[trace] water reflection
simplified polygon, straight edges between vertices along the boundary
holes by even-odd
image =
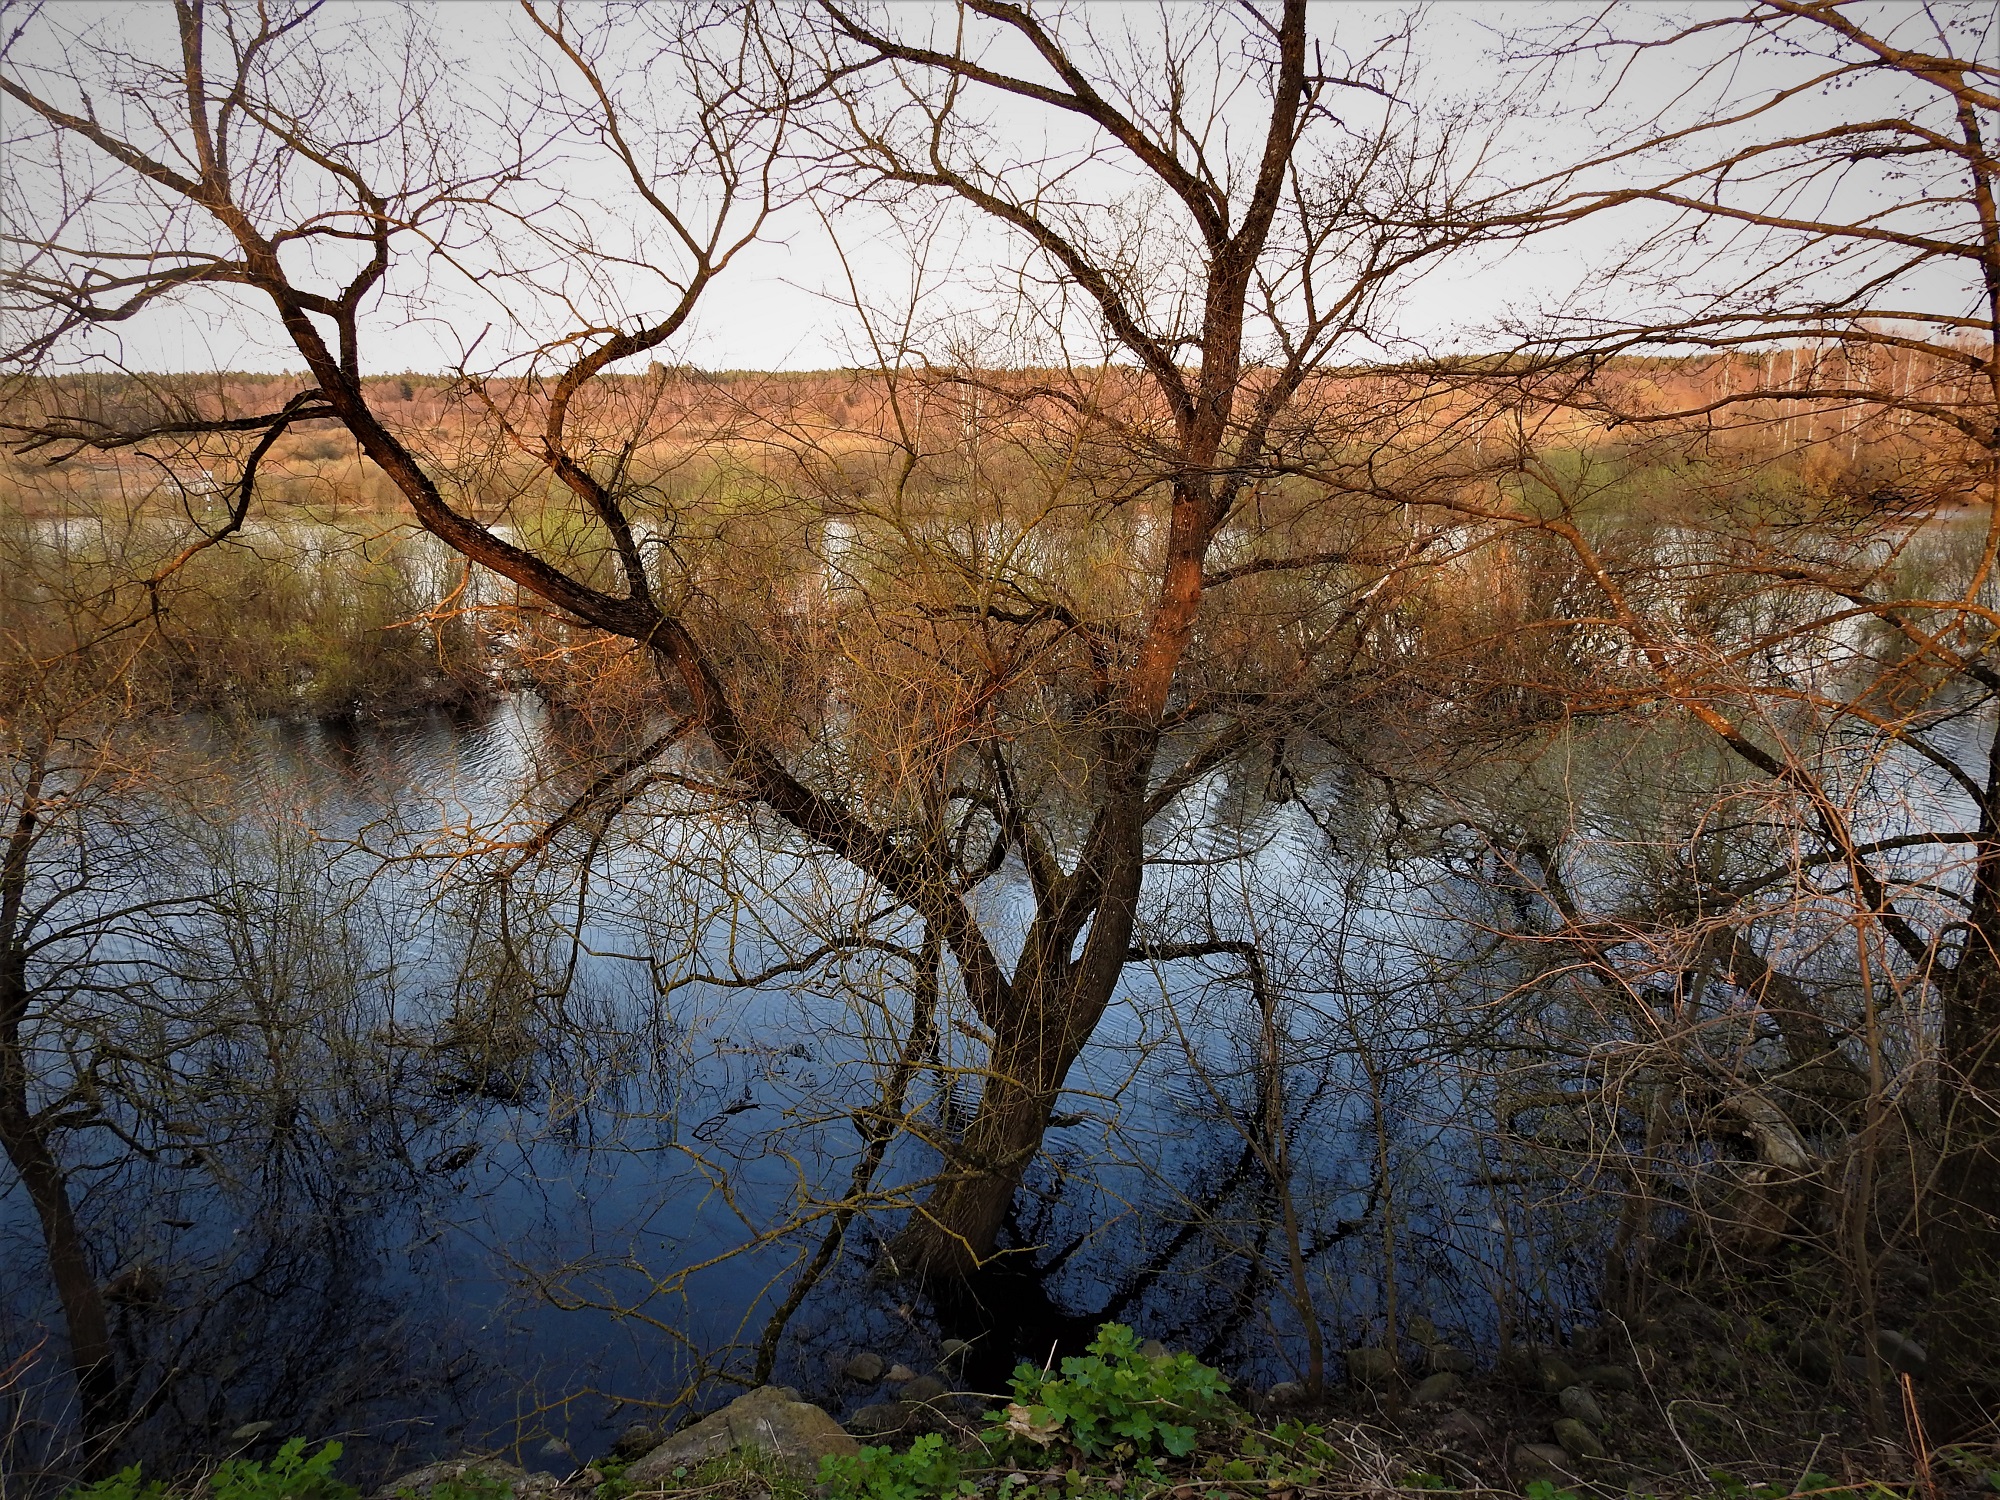
[[[709,1403],[749,1378],[768,1347],[779,1379],[853,1407],[870,1394],[838,1387],[832,1372],[856,1348],[933,1369],[947,1337],[971,1341],[966,1383],[996,1389],[1016,1359],[1076,1348],[1106,1316],[1131,1322],[1261,1384],[1301,1371],[1308,1314],[1335,1348],[1382,1338],[1392,1304],[1470,1338],[1560,1322],[1592,1295],[1596,1222],[1546,1215],[1546,1183],[1498,1171],[1466,1124],[1478,1079],[1431,1063],[1480,956],[1406,876],[1340,855],[1308,790],[1278,805],[1223,777],[1159,838],[1161,927],[1235,931],[1255,916],[1285,1010],[1263,1015],[1231,962],[1137,967],[1075,1073],[1047,1154],[1020,1196],[998,1267],[939,1305],[879,1274],[880,1239],[940,1157],[918,1137],[898,1138],[827,1274],[779,1330],[770,1321],[824,1236],[865,1146],[856,1126],[899,1039],[900,959],[861,956],[747,983],[762,962],[810,947],[816,922],[842,922],[856,893],[777,838],[675,807],[632,809],[634,832],[594,848],[587,881],[573,864],[503,886],[477,879],[543,820],[542,769],[578,758],[545,708],[516,696],[487,710],[393,722],[184,723],[183,749],[226,768],[242,844],[312,855],[314,939],[259,980],[312,1021],[285,1088],[260,1091],[254,1120],[197,1124],[201,1159],[106,1158],[84,1169],[83,1216],[101,1274],[143,1265],[157,1291],[121,1302],[116,1325],[140,1410],[119,1457],[173,1461],[292,1435],[343,1436],[358,1476],[467,1447],[501,1448],[542,1467],[602,1451],[641,1403]],[[40,1345],[36,1374],[11,1398],[39,1435],[16,1441],[20,1473],[54,1457],[66,1417],[55,1318],[28,1209],[16,1191],[1,1200],[9,1334],[0,1361]],[[977,1051],[964,1007],[946,995],[947,1019],[912,1104],[934,1140],[949,1137]],[[996,933],[1025,920],[1026,893],[1004,870],[983,907]],[[1288,1143],[1297,1246],[1283,1244],[1273,1132]],[[465,856],[468,834],[499,851],[485,867]],[[215,1111],[243,1109],[218,1077]]]

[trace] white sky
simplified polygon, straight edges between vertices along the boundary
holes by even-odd
[[[1020,262],[1019,248],[987,226],[950,221],[934,199],[849,211],[832,228],[806,205],[781,213],[706,296],[694,328],[662,357],[712,368],[801,369],[870,362],[865,333],[851,303],[850,276],[858,279],[864,300],[893,312],[922,284],[927,314],[942,319],[969,305],[966,285]],[[1559,297],[1604,261],[1625,225],[1602,222],[1528,250],[1456,261],[1409,287],[1397,308],[1397,332],[1436,348],[1475,348],[1490,342],[1485,330],[1508,312]],[[462,282],[432,279],[420,288],[405,277],[369,311],[363,359],[371,372],[450,369],[477,340],[482,364],[495,352],[533,342],[531,325],[547,306],[509,329],[503,310]],[[205,293],[121,326],[95,350],[133,369],[299,369],[300,365],[272,317],[238,294]],[[1422,12],[1423,100],[1431,108],[1491,90],[1500,70],[1493,53],[1496,31],[1595,15],[1598,4],[1505,4],[1439,0]],[[516,7],[493,0],[455,0],[414,12],[436,22],[462,86],[492,92],[521,76],[525,29]],[[1529,176],[1535,161],[1572,159],[1601,145],[1614,115],[1558,117],[1537,107],[1497,127],[1512,172]],[[630,197],[604,163],[577,159],[566,166],[559,191],[609,245],[627,220],[616,205]],[[104,20],[151,49],[171,40],[161,8],[116,4],[87,7],[73,1],[50,8],[58,24]],[[1312,32],[1326,42],[1365,40],[1391,25],[1403,8],[1357,2],[1314,7]],[[658,312],[663,292],[637,271],[592,288],[598,314],[627,320]],[[1623,111],[1656,109],[1678,84],[1670,69],[1649,64],[1628,89]],[[387,35],[412,12],[385,3],[345,6],[359,26]],[[1093,24],[1154,13],[1097,0],[1086,13]],[[53,60],[32,35],[12,62]],[[930,266],[916,267],[908,246],[933,234]],[[659,246],[626,240],[641,264]],[[11,131],[20,107],[0,100]],[[908,25],[920,6],[913,0],[897,14]]]

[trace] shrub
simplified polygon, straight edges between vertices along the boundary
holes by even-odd
[[[864,1447],[857,1456],[829,1455],[821,1460],[820,1482],[832,1500],[934,1500],[938,1497],[973,1494],[976,1486],[961,1477],[959,1456],[936,1433],[917,1438],[907,1452],[899,1453],[885,1447]]]
[[[1185,1352],[1152,1356],[1141,1353],[1134,1332],[1121,1324],[1105,1323],[1085,1356],[1065,1358],[1058,1377],[1027,1364],[1018,1366],[1011,1383],[1015,1399],[1004,1411],[990,1415],[989,1438],[1002,1447],[1047,1446],[1061,1439],[1091,1459],[1118,1453],[1144,1458],[1160,1453],[1182,1458],[1193,1451],[1200,1424],[1234,1419],[1238,1413],[1227,1398],[1227,1384],[1222,1375]]]
[[[335,1479],[331,1470],[343,1451],[339,1442],[329,1442],[308,1457],[303,1437],[289,1439],[268,1463],[255,1460],[231,1459],[220,1464],[201,1491],[210,1500],[354,1500],[356,1489]],[[140,1466],[136,1464],[102,1480],[71,1490],[65,1500],[170,1500],[175,1491],[160,1480],[143,1480]]]

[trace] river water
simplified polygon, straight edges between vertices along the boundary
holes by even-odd
[[[166,1106],[63,1139],[97,1276],[123,1289],[113,1314],[123,1362],[153,1397],[131,1449],[168,1465],[221,1450],[248,1423],[253,1454],[292,1434],[343,1440],[357,1478],[476,1447],[565,1473],[636,1421],[670,1420],[740,1391],[769,1340],[774,1375],[844,1414],[888,1394],[837,1377],[860,1349],[990,1391],[1017,1356],[1041,1361],[1113,1316],[1261,1386],[1303,1371],[1309,1317],[1336,1354],[1423,1315],[1464,1346],[1551,1335],[1592,1313],[1615,1224],[1617,1172],[1555,1117],[1526,1132],[1497,1129],[1512,1070],[1550,1035],[1513,936],[1546,918],[1518,859],[1469,831],[1466,808],[1548,819],[1556,841],[1587,851],[1571,882],[1613,908],[1629,850],[1676,837],[1666,799],[1657,726],[1553,756],[1471,768],[1427,806],[1399,803],[1339,762],[1216,773],[1153,840],[1148,929],[1159,939],[1254,939],[1269,962],[1271,1004],[1261,1009],[1235,958],[1136,966],[1077,1068],[980,1307],[941,1309],[880,1271],[877,1252],[956,1124],[977,1097],[978,1025],[948,990],[938,1038],[906,1102],[910,1118],[829,1270],[775,1334],[770,1321],[828,1230],[863,1148],[858,1122],[908,1031],[908,932],[876,924],[882,947],[801,963],[868,914],[859,882],[691,783],[637,800],[602,839],[572,843],[496,884],[580,778],[577,727],[518,691],[477,709],[394,720],[181,720],[162,730],[160,753],[189,767],[170,816],[140,799],[95,814],[144,852],[146,889],[207,893],[217,910],[112,930],[80,965],[125,966],[171,948],[166,987],[226,994],[227,1028],[195,1004],[162,1044],[176,1059]],[[67,1416],[60,1329],[34,1216],[12,1180],[0,1185],[0,1363],[26,1361],[5,1401],[23,1471],[58,1450]],[[1009,865],[981,888],[981,921],[1009,957],[1029,910],[1023,873]],[[140,1036],[150,1022],[123,990],[95,1010],[94,1036]],[[86,1065],[57,1018],[39,1042],[58,1081]],[[1942,782],[1902,807],[1917,823],[1961,816]],[[1302,1296],[1282,1228],[1282,1186],[1298,1211]],[[1582,1058],[1601,1042],[1567,1015],[1556,1039]],[[944,1339],[974,1336],[971,1362],[942,1365]]]
[[[269,918],[259,984],[317,1039],[292,1060],[288,1117],[210,1122],[202,1151],[146,1159],[79,1132],[77,1188],[102,1277],[145,1266],[165,1291],[115,1308],[121,1340],[165,1393],[133,1444],[168,1461],[218,1446],[245,1423],[346,1442],[349,1472],[371,1475],[442,1452],[485,1447],[564,1473],[631,1423],[721,1401],[749,1374],[769,1318],[824,1232],[861,1146],[850,1112],[879,1088],[879,1062],[905,1027],[894,964],[857,962],[737,983],[847,916],[857,890],[735,819],[638,813],[639,834],[597,852],[590,884],[523,881],[495,959],[496,905],[471,896],[466,840],[519,834],[553,740],[547,711],[518,695],[487,710],[386,723],[182,724],[183,750],[227,770],[232,853],[260,891],[293,891],[296,910]],[[1421,1311],[1465,1341],[1488,1342],[1497,1322],[1559,1324],[1591,1296],[1588,1214],[1549,1233],[1544,1184],[1502,1186],[1467,1119],[1477,1080],[1433,1059],[1429,1020],[1466,946],[1410,873],[1363,869],[1339,852],[1320,812],[1219,778],[1159,843],[1153,893],[1162,930],[1259,931],[1274,960],[1285,1118],[1313,1310],[1333,1348],[1381,1337],[1391,1264],[1402,1318]],[[906,1138],[879,1173],[885,1211],[855,1221],[843,1253],[777,1338],[775,1376],[845,1411],[885,1393],[843,1386],[837,1369],[862,1348],[928,1371],[949,1332],[977,1334],[977,1360],[944,1373],[990,1390],[1015,1356],[1043,1359],[1112,1315],[1261,1384],[1296,1375],[1305,1354],[1267,1158],[1259,1012],[1233,959],[1135,968],[1072,1083],[1013,1230],[1018,1271],[987,1290],[987,1312],[942,1323],[923,1297],[873,1271],[874,1248],[898,1218],[894,1187],[935,1169],[936,1153]],[[18,1189],[0,1198],[8,1358],[42,1344],[38,1415],[60,1417],[60,1332],[32,1219]],[[970,1019],[955,1011],[911,1103],[925,1129],[945,1132],[975,1097]],[[981,911],[1003,948],[1027,909],[1021,883],[1003,870]]]

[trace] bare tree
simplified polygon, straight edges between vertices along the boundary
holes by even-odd
[[[1211,599],[1294,576],[1311,600],[1290,617],[1302,642],[1353,635],[1367,596],[1425,553],[1425,539],[1383,537],[1382,518],[1434,477],[1420,462],[1387,460],[1406,395],[1370,412],[1379,469],[1341,463],[1367,396],[1335,386],[1331,367],[1380,336],[1384,300],[1416,269],[1506,227],[1456,151],[1463,120],[1429,121],[1400,95],[1408,36],[1381,37],[1337,71],[1309,36],[1304,6],[1165,19],[1154,30],[994,3],[917,16],[824,6],[838,114],[820,129],[833,167],[865,191],[900,201],[956,203],[1016,247],[1002,326],[1016,330],[1005,364],[1038,366],[1035,376],[1003,374],[991,359],[939,349],[918,387],[955,402],[971,426],[1067,461],[1017,482],[1015,516],[993,501],[993,558],[969,595],[930,602],[929,615],[966,617],[1011,673],[1071,657],[1071,709],[1040,715],[1039,736],[1072,756],[1068,809],[1032,795],[1050,779],[1001,727],[1019,709],[1000,695],[960,732],[966,754],[938,793],[992,821],[994,858],[1018,859],[1031,885],[1033,911],[1012,970],[953,921],[941,924],[973,1011],[995,1039],[977,1114],[947,1156],[951,1168],[898,1242],[898,1256],[919,1271],[963,1270],[989,1254],[1019,1176],[1037,1149],[1068,1074],[1134,959],[1239,952],[1239,939],[1161,948],[1145,932],[1148,838],[1212,772],[1269,738],[1335,671],[1285,690],[1282,648],[1251,663]],[[974,463],[956,478],[969,499],[1008,482]],[[1091,576],[1093,549],[1116,571]]]
[[[343,425],[433,535],[566,619],[646,652],[671,703],[656,731],[585,790],[591,807],[615,806],[660,755],[712,755],[712,785],[771,814],[821,856],[843,861],[924,932],[910,991],[921,1010],[943,956],[989,1039],[980,1102],[899,1244],[899,1264],[924,1275],[959,1277],[987,1260],[1068,1076],[1142,941],[1148,830],[1341,670],[1299,669],[1294,650],[1362,637],[1434,541],[1394,526],[1446,445],[1421,387],[1388,396],[1389,444],[1356,436],[1384,415],[1379,393],[1341,385],[1333,364],[1372,347],[1390,292],[1446,253],[1520,227],[1483,185],[1474,120],[1428,117],[1405,96],[1408,36],[1392,33],[1333,66],[1301,3],[1165,18],[1155,32],[1099,36],[1100,20],[984,3],[925,17],[824,6],[804,32],[791,14],[729,7],[638,14],[636,34],[529,5],[523,33],[547,61],[526,119],[489,132],[507,146],[479,162],[448,107],[447,68],[421,38],[340,29],[312,10],[250,11],[180,0],[170,37],[93,32],[51,12],[8,44],[14,153],[43,197],[16,211],[27,232],[6,282],[18,360],[47,363],[102,329],[200,297],[273,316],[310,374],[278,410],[113,422],[57,411],[23,439],[99,446],[206,431],[271,435],[324,414]],[[801,159],[837,191],[958,201],[1009,235],[1025,321],[1058,365],[1041,384],[933,366],[906,389],[933,414],[891,443],[881,510],[902,528],[904,577],[928,580],[914,611],[948,661],[939,693],[884,697],[903,743],[927,746],[888,792],[868,792],[827,720],[771,711],[787,636],[768,621],[726,622],[672,535],[699,511],[639,481],[628,466],[650,416],[608,445],[585,415],[617,366],[670,346],[733,258],[791,192]],[[476,501],[362,382],[371,316],[418,279],[463,275],[533,333],[512,370],[463,378],[465,417],[571,508],[584,530],[546,547],[482,520]],[[1095,599],[1081,564],[1057,591],[993,558],[954,552],[899,508],[938,441],[937,397],[968,413],[998,403],[1025,459],[1047,478],[1062,526],[1026,527],[1038,546],[1120,519],[1116,596]],[[581,141],[600,151],[645,227],[621,257],[551,181],[547,161]],[[1004,704],[1011,693],[1071,759],[1070,804],[1028,798]],[[978,892],[1012,860],[1026,872],[1034,914],[1011,962],[982,920]],[[988,135],[1024,114],[1076,135],[1080,179],[1055,158],[1002,167]],[[1214,595],[1285,596],[1304,648],[1236,626],[1203,637]],[[253,497],[254,446],[240,466],[232,526]],[[886,681],[910,668],[876,649]],[[803,472],[827,474],[808,444]]]
[[[1843,1077],[1837,1092],[1871,1101],[1849,1124],[1864,1163],[1907,1121],[1888,1103],[1887,1016],[1911,1026],[1936,1002],[1934,1125],[1916,1211],[1937,1289],[1930,1312],[1933,1407],[1956,1432],[1991,1418],[1995,1290],[2000,1279],[2000,828],[1992,724],[1993,567],[2000,550],[2000,174],[1990,145],[2000,118],[1990,9],[1971,5],[1879,12],[1848,4],[1775,0],[1687,23],[1626,12],[1533,40],[1534,86],[1579,90],[1607,148],[1574,175],[1563,213],[1636,225],[1590,296],[1534,327],[1524,347],[1557,359],[1539,396],[1631,437],[1630,455],[1682,452],[1705,478],[1690,493],[1691,527],[1670,546],[1592,518],[1593,477],[1553,459],[1550,439],[1520,443],[1511,494],[1460,502],[1483,521],[1507,517],[1570,553],[1589,606],[1571,614],[1621,641],[1626,667],[1599,682],[1601,704],[1672,706],[1727,750],[1754,785],[1731,795],[1783,833],[1765,871],[1683,869],[1686,929],[1667,965],[1734,984],[1780,1026],[1794,1067]],[[1851,922],[1850,979],[1868,993],[1848,1025],[1831,993],[1784,971],[1779,946],[1799,922]],[[1850,1197],[1855,1263],[1866,1289],[1885,1231]],[[1672,353],[1696,379],[1674,391],[1609,356]],[[1814,516],[1753,499],[1767,475],[1795,485]],[[1656,66],[1675,84],[1663,113]],[[1600,964],[1609,928],[1585,944]]]

